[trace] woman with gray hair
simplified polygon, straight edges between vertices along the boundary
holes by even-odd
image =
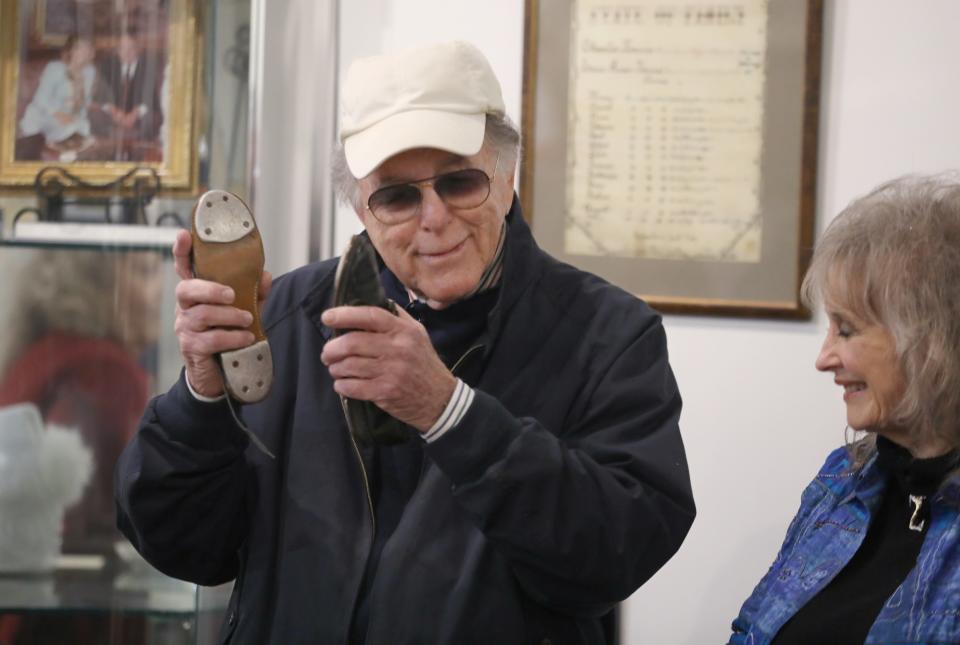
[[[802,288],[806,304],[822,303],[830,322],[816,368],[831,373],[843,391],[848,427],[867,435],[833,452],[806,491],[775,562],[747,600],[734,624],[730,644],[960,642],[960,452],[960,176],[903,177],[885,184],[849,205],[828,227],[816,249]]]

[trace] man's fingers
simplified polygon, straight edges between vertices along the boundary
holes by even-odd
[[[335,329],[361,330],[378,333],[386,332],[393,328],[398,318],[391,313],[379,307],[367,306],[341,306],[326,310],[322,315],[322,322],[329,327]]]
[[[177,232],[173,247],[174,266],[177,274],[181,279],[185,280],[193,278],[190,254],[192,246],[192,239],[188,231],[182,230]]]
[[[378,359],[384,354],[384,340],[380,334],[376,333],[360,331],[352,331],[348,334],[332,339],[326,343],[321,353],[321,361],[328,366],[353,356],[374,359]]]
[[[230,306],[198,304],[180,312],[175,325],[176,331],[187,331],[200,332],[217,327],[228,327],[241,328],[248,327],[253,321],[253,316],[247,311]]]
[[[335,379],[374,379],[382,373],[382,366],[377,359],[364,357],[352,356],[332,364],[329,369],[331,376]]]
[[[177,303],[184,310],[198,304],[209,304],[228,305],[234,303],[235,293],[231,288],[214,282],[197,279],[187,279],[179,282],[175,290]]]
[[[255,339],[254,333],[243,330],[211,329],[201,333],[184,333],[179,336],[181,352],[186,356],[208,357],[226,351],[247,347],[253,343]]]
[[[336,393],[343,396],[358,400],[371,401],[375,399],[369,391],[369,381],[365,379],[344,378],[334,380],[333,386]]]

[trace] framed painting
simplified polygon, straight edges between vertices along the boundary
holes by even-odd
[[[54,165],[91,184],[108,184],[138,169],[148,169],[157,173],[164,191],[192,191],[197,183],[196,133],[202,108],[198,88],[201,67],[199,39],[200,4],[187,0],[0,0],[0,187],[31,187],[41,170]]]
[[[814,218],[822,11],[822,0],[564,0],[550,1],[526,0],[525,52],[522,126],[524,154],[520,190],[523,209],[541,246],[556,257],[610,280],[666,312],[803,318],[810,315],[799,301],[799,287],[811,253]]]

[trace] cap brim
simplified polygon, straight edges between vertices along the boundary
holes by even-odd
[[[434,148],[465,156],[476,154],[482,148],[486,118],[485,114],[465,114],[434,110],[414,110],[396,114],[381,121],[362,131],[348,137],[344,142],[344,152],[349,169],[356,179],[365,177],[387,159],[404,151],[419,148]]]

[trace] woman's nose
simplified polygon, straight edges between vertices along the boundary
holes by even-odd
[[[815,362],[816,369],[820,371],[829,371],[835,369],[839,366],[839,360],[834,349],[834,343],[829,337],[825,339]]]

